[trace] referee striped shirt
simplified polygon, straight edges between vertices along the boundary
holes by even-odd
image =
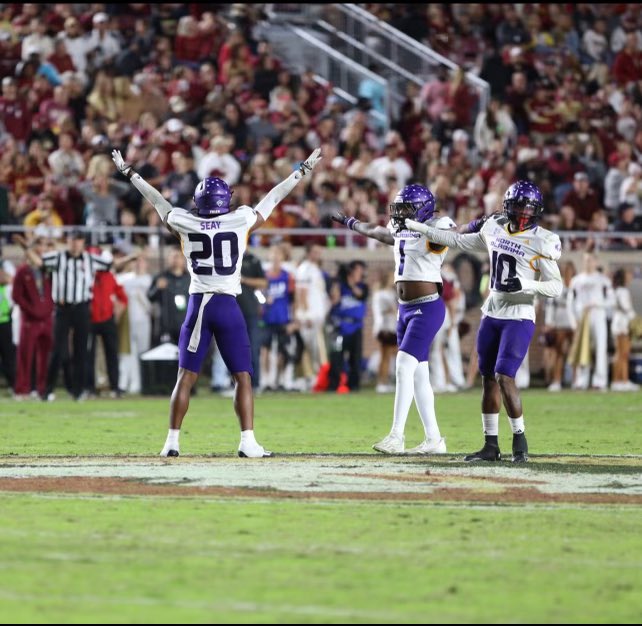
[[[85,303],[91,301],[94,278],[96,271],[102,271],[107,270],[111,267],[111,263],[106,262],[99,257],[85,251],[77,257],[73,257],[68,251],[54,251],[42,255],[43,267],[52,274],[52,297],[55,303],[59,305]]]

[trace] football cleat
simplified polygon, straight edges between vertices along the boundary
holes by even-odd
[[[242,458],[264,458],[272,456],[272,452],[266,451],[262,446],[255,442],[251,443],[243,443],[243,442],[239,445],[238,452],[238,456]]]
[[[468,455],[464,457],[464,461],[469,462],[485,461],[492,462],[501,460],[501,454],[498,446],[489,443],[485,443],[482,449],[474,453]]]
[[[526,438],[524,434],[520,432],[520,434],[513,434],[512,451],[512,459],[511,459],[513,463],[524,463],[528,461],[528,447]]]
[[[387,454],[403,454],[405,447],[405,439],[404,435],[399,435],[391,433],[379,442],[372,446],[374,450]]]
[[[419,455],[436,454],[443,454],[447,453],[446,443],[443,437],[436,441],[425,440],[417,446],[406,451],[405,454],[410,455],[415,454]]]
[[[174,448],[172,448],[168,445],[166,444],[159,456],[164,457],[178,457],[179,455],[179,450]]]

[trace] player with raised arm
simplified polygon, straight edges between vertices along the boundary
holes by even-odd
[[[397,330],[396,385],[393,421],[390,433],[381,441],[373,445],[374,450],[389,454],[402,454],[405,450],[405,425],[413,396],[425,430],[425,440],[405,453],[410,454],[446,453],[446,443],[440,432],[434,408],[434,394],[430,383],[428,359],[431,344],[445,318],[445,305],[439,294],[442,281],[440,270],[448,248],[430,243],[424,236],[408,230],[403,224],[408,216],[437,228],[450,229],[456,226],[449,217],[435,217],[435,199],[429,188],[416,184],[411,184],[402,188],[390,207],[391,220],[386,227],[364,222],[337,212],[333,216],[334,220],[357,232],[394,247],[395,282],[399,303]]]
[[[515,375],[527,352],[535,327],[535,295],[556,298],[562,293],[562,281],[557,262],[561,255],[561,244],[558,236],[536,224],[544,209],[542,195],[538,187],[529,181],[518,181],[510,186],[504,196],[502,213],[491,215],[476,234],[460,234],[441,230],[412,219],[405,220],[406,228],[426,236],[433,243],[469,251],[486,250],[491,258],[490,293],[482,307],[483,314],[477,337],[477,350],[483,385],[482,406],[482,420],[485,444],[481,450],[465,457],[465,461],[496,461],[501,459],[498,441],[498,426],[500,406],[502,398],[513,434],[512,461],[518,463],[528,461],[528,452],[521,399],[515,383]]]
[[[321,158],[320,149],[316,149],[290,176],[276,186],[253,208],[244,205],[235,209],[231,208],[232,191],[221,178],[207,177],[197,185],[194,195],[195,210],[189,211],[172,206],[157,190],[146,182],[129,164],[125,163],[119,151],[112,151],[112,158],[117,168],[155,208],[165,226],[180,240],[191,277],[190,295],[186,317],[179,337],[179,365],[177,381],[171,397],[169,433],[160,456],[179,456],[179,434],[183,419],[188,409],[192,387],[196,382],[213,336],[235,383],[234,409],[240,421],[241,439],[237,454],[242,457],[263,457],[272,455],[256,442],[253,429],[254,403],[251,379],[252,368],[250,343],[245,322],[236,300],[236,295],[241,293],[240,270],[249,235],[265,223],[274,209],[294,188],[302,178],[310,173]]]

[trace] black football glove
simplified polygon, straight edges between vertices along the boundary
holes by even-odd
[[[331,217],[332,220],[339,223],[345,226],[349,218],[343,212],[336,210],[332,212]]]
[[[521,282],[519,278],[515,276],[511,277],[508,277],[504,283],[502,283],[502,290],[508,292],[517,292],[522,291],[522,286]]]

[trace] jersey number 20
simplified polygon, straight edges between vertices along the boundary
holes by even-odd
[[[190,242],[199,242],[203,248],[199,251],[192,251],[190,256],[194,273],[198,275],[212,275],[214,272],[219,275],[226,276],[234,274],[239,256],[239,252],[238,239],[236,234],[232,232],[216,233],[213,237],[203,233],[191,233],[187,236]],[[214,263],[213,267],[209,265],[198,266],[198,260],[209,260],[213,254]]]
[[[502,281],[503,281],[504,268],[507,268],[507,274],[505,278],[514,278],[517,272],[516,269],[517,261],[513,256],[493,251],[492,256],[491,287],[499,291],[506,291],[506,288]]]

